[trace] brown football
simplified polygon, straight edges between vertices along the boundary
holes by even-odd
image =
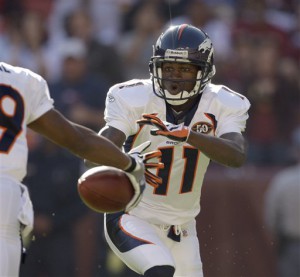
[[[104,213],[112,213],[124,210],[126,206],[130,201],[134,194],[134,190],[130,180],[124,171],[113,167],[105,166],[98,166],[88,170],[79,178],[78,183],[78,192],[80,197],[85,204],[91,209],[97,212]]]

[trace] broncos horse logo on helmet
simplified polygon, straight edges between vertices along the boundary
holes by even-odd
[[[213,46],[211,40],[205,32],[197,28],[187,24],[184,24],[170,27],[165,32],[161,34],[153,48],[153,55],[151,58],[149,65],[151,75],[153,83],[153,92],[159,97],[165,99],[170,105],[180,105],[185,103],[192,97],[202,92],[207,84],[210,82],[215,73],[215,67],[213,63]],[[198,67],[198,71],[196,79],[192,81],[196,84],[191,91],[182,91],[176,95],[172,95],[164,88],[163,83],[164,79],[162,75],[162,66],[163,62],[171,62],[192,64]]]

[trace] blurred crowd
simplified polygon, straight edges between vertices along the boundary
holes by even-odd
[[[249,163],[258,163],[262,165],[283,164],[290,162],[289,146],[291,133],[299,123],[300,29],[300,3],[296,0],[228,0],[224,1],[192,0],[78,0],[72,1],[62,0],[0,0],[0,60],[29,68],[41,74],[48,82],[57,107],[73,120],[89,126],[97,130],[103,125],[102,117],[106,92],[112,84],[134,78],[149,78],[148,64],[152,51],[152,46],[163,29],[171,24],[190,23],[205,30],[210,36],[214,44],[217,73],[213,82],[224,84],[248,97],[252,104],[246,136],[249,140]]]
[[[190,23],[205,30],[213,41],[215,52],[216,74],[212,82],[223,84],[238,92],[247,96],[252,104],[246,134],[249,144],[248,164],[256,166],[285,166],[293,163],[295,159],[290,147],[291,135],[300,123],[300,2],[296,0],[71,0],[0,0],[0,60],[12,64],[28,68],[42,75],[48,82],[56,107],[72,120],[98,131],[104,125],[103,116],[106,93],[111,85],[133,78],[149,78],[148,64],[152,53],[152,46],[166,26],[184,23]],[[36,219],[35,240],[31,244],[26,276],[93,276],[92,271],[110,270],[99,261],[106,261],[109,257],[106,250],[95,255],[95,245],[104,248],[103,243],[96,233],[101,224],[96,215],[90,212],[78,199],[75,183],[84,168],[80,160],[46,142],[40,137],[29,133],[30,154],[27,181],[36,210]],[[40,251],[40,243],[52,251]],[[112,270],[104,276],[115,276]],[[84,227],[87,233],[78,232]],[[94,245],[85,241],[97,241]],[[80,266],[69,266],[72,262]],[[73,240],[78,242],[75,248]],[[69,273],[71,267],[75,272]],[[55,269],[55,263],[60,265]],[[65,264],[65,270],[60,264]],[[115,264],[112,268],[118,268]]]

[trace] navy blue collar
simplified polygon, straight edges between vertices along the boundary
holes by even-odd
[[[195,113],[196,113],[198,107],[201,99],[202,93],[197,96],[197,97],[194,101],[193,105],[186,110],[182,111],[181,113],[177,114],[173,110],[171,105],[166,102],[166,121],[173,124],[179,124],[183,122],[185,126],[189,126],[189,125],[193,118]]]

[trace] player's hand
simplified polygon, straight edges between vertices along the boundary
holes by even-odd
[[[151,142],[147,141],[138,146],[134,148],[128,153],[132,161],[132,164],[129,169],[125,170],[125,171],[131,182],[134,188],[135,193],[131,201],[127,205],[125,211],[128,211],[132,209],[137,206],[141,199],[143,191],[145,188],[146,180],[150,185],[157,186],[162,183],[161,179],[149,171],[148,169],[155,168],[163,168],[164,164],[159,162],[157,163],[146,162],[153,158],[158,158],[162,155],[160,151],[153,151],[145,154],[141,154],[144,150],[150,146]]]
[[[164,122],[156,116],[158,115],[154,113],[152,114],[143,114],[141,119],[136,122],[141,126],[146,125],[151,125],[157,128],[155,129],[151,129],[150,134],[155,136],[159,135],[167,137],[172,140],[182,142],[188,141],[187,140],[191,130],[182,123],[178,125],[174,125],[174,124],[168,122]]]

